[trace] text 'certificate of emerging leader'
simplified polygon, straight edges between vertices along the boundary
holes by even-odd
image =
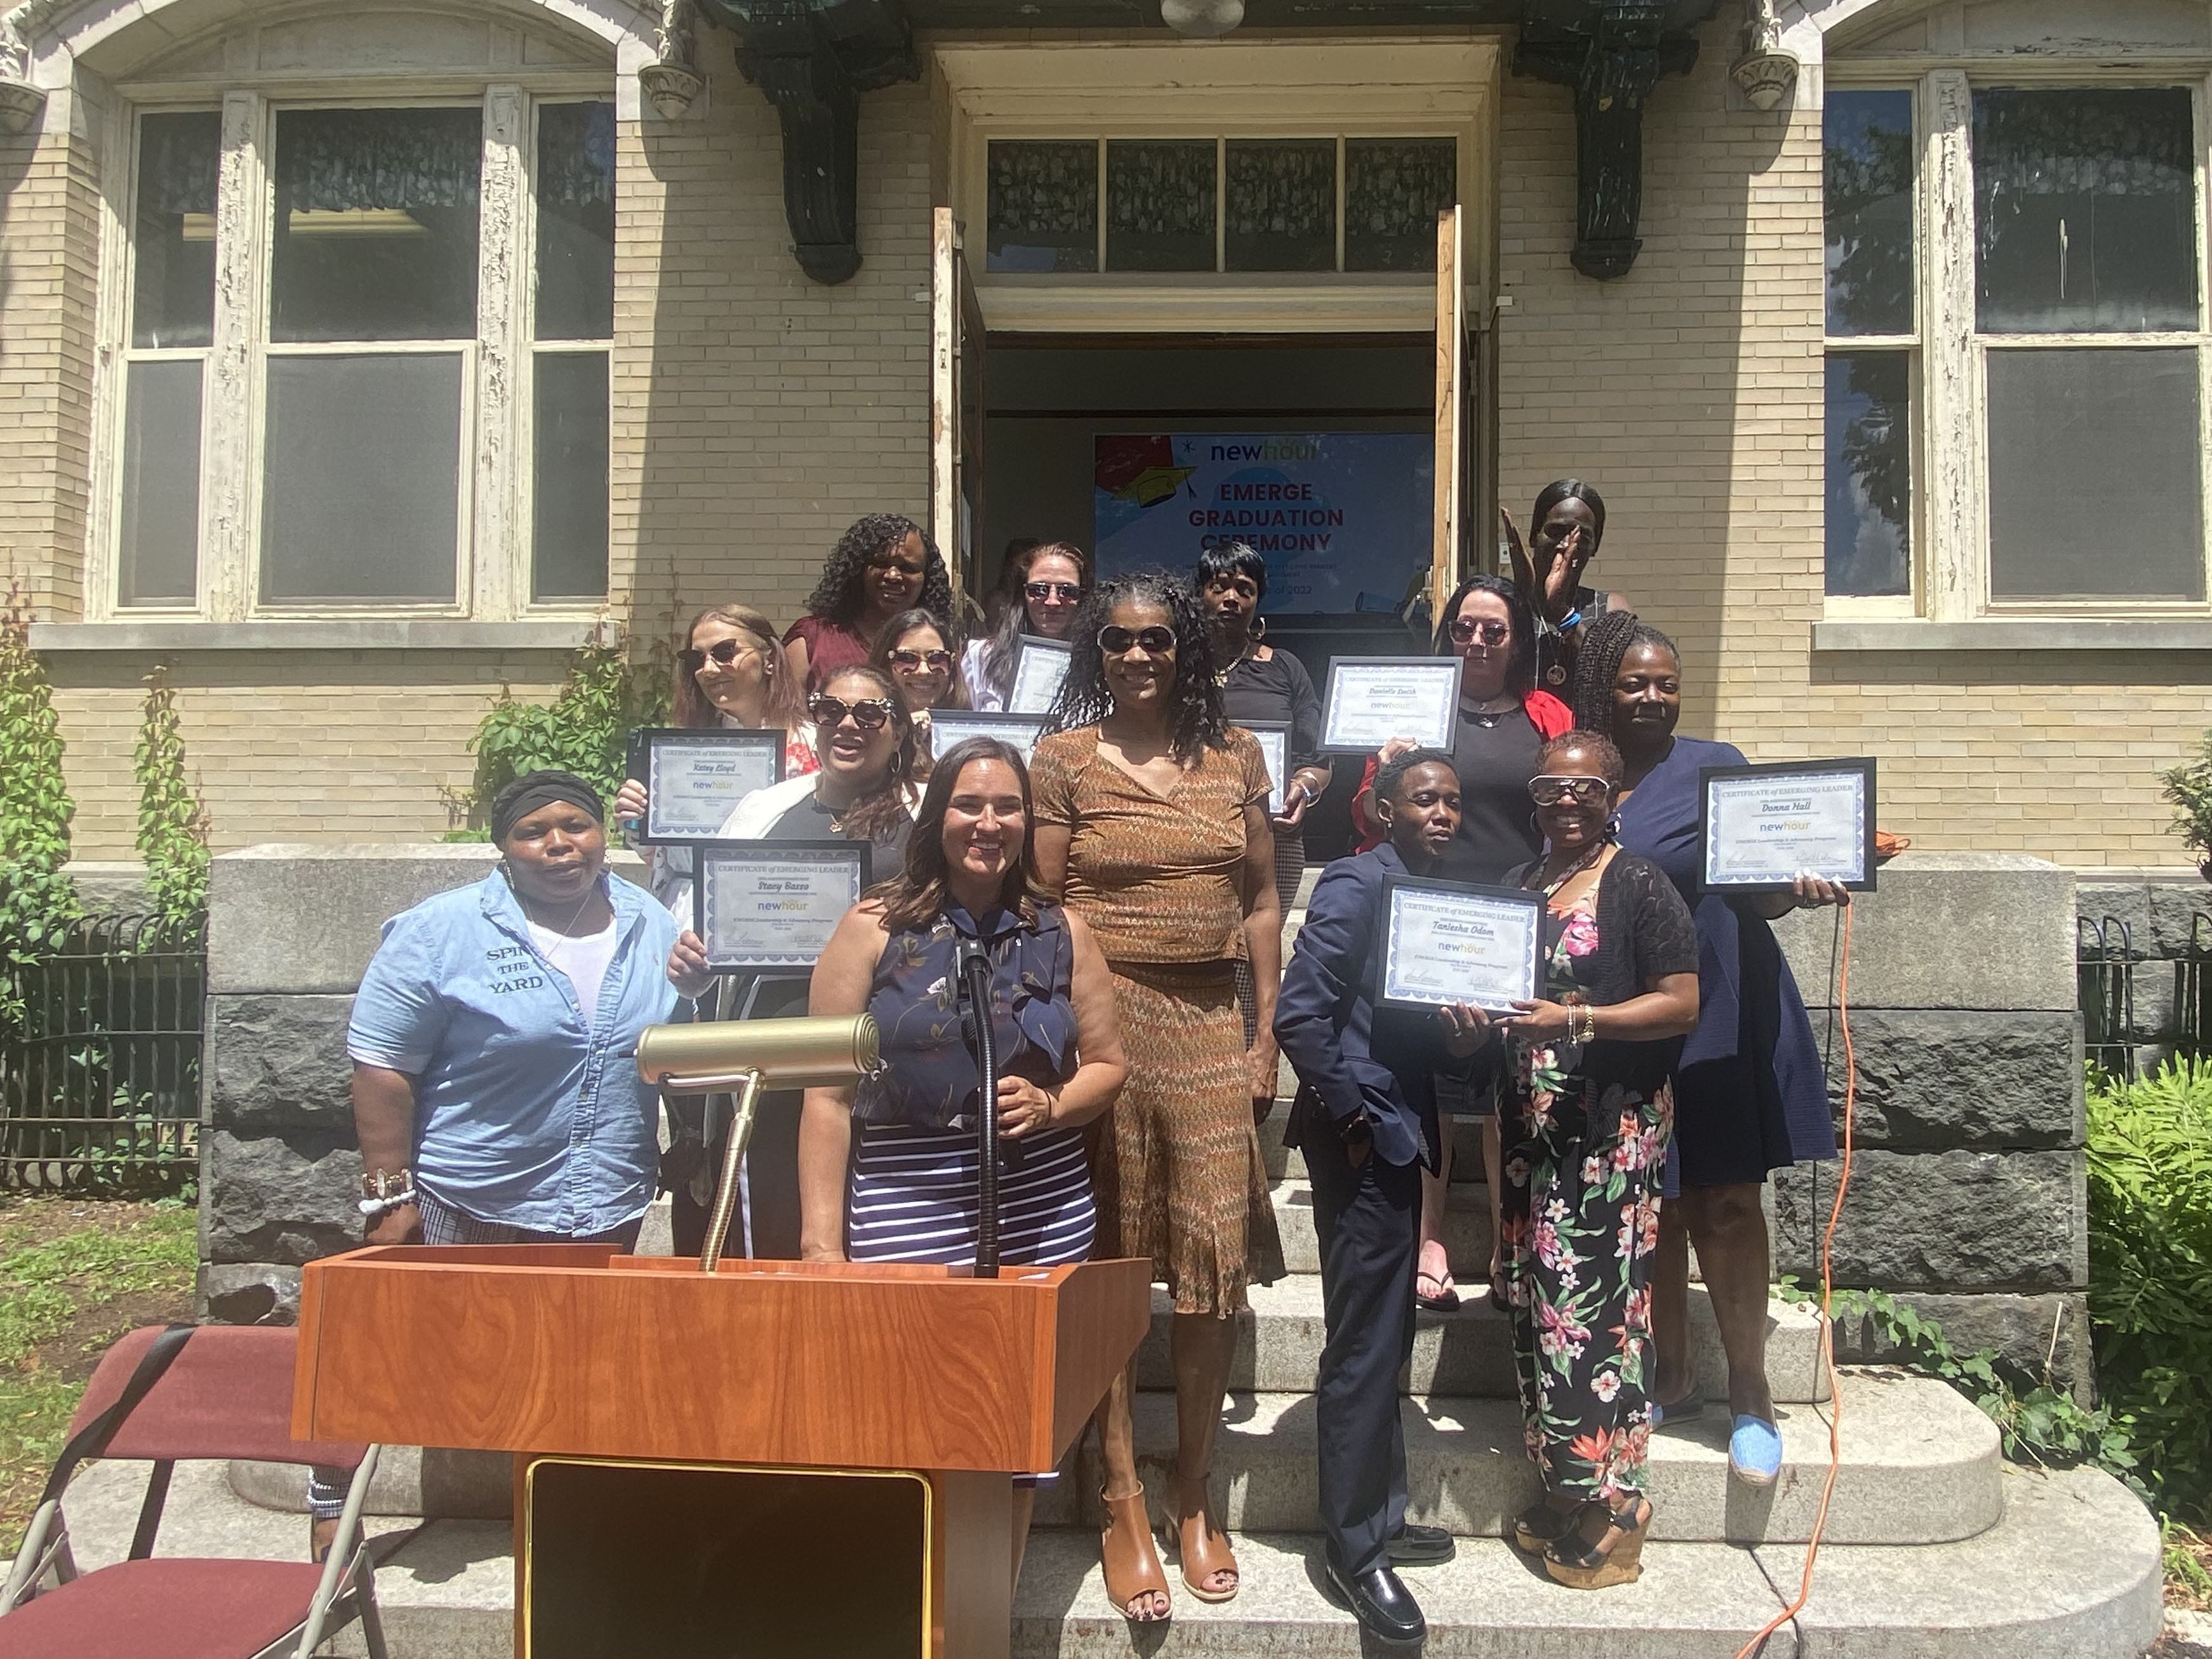
[[[857,902],[869,879],[869,847],[858,842],[763,842],[710,843],[697,849],[698,872],[695,888],[695,924],[711,967],[719,971],[811,969],[847,910]]]
[[[1377,750],[1393,738],[1410,738],[1418,745],[1450,751],[1455,731],[1462,665],[1456,658],[1337,658],[1331,665],[1325,703],[1322,746],[1325,750]]]
[[[1379,1006],[1423,1006],[1468,1003],[1493,1013],[1511,1013],[1515,1001],[1535,1000],[1545,905],[1540,893],[1395,876],[1385,884],[1383,936],[1376,1001]]]
[[[1747,767],[1706,768],[1701,770],[1701,837],[1705,887],[1737,891],[1788,890],[1801,872],[1808,872],[1860,891],[1874,886],[1875,775],[1871,758]]]

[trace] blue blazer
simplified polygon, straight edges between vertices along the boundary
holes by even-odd
[[[1328,865],[1314,890],[1281,987],[1274,1024],[1275,1035],[1300,1082],[1285,1142],[1300,1145],[1302,1114],[1319,1110],[1338,1123],[1364,1108],[1373,1128],[1375,1152],[1393,1165],[1437,1164],[1438,1138],[1435,1079],[1439,1071],[1455,1077],[1471,1073],[1475,1060],[1449,1055],[1442,1024],[1432,1012],[1375,1008],[1373,1001],[1384,878],[1408,873],[1395,850],[1387,844]]]

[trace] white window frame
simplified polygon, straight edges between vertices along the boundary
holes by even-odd
[[[544,349],[611,352],[613,341],[534,342],[536,109],[544,103],[616,100],[613,76],[557,70],[524,78],[444,77],[411,86],[282,82],[222,90],[169,87],[122,89],[102,135],[111,154],[128,157],[104,196],[104,268],[117,276],[102,285],[97,325],[104,351],[95,402],[96,445],[86,605],[88,621],[299,622],[390,618],[489,622],[586,620],[601,614],[606,598],[532,602],[532,471],[535,356]],[[278,343],[269,338],[276,117],[287,109],[479,106],[483,112],[476,335],[468,340]],[[459,448],[455,587],[453,601],[264,603],[260,596],[267,372],[273,357],[402,354],[460,356],[463,386]],[[131,345],[140,121],[146,114],[210,108],[222,113],[213,340],[205,351],[138,349]],[[190,606],[120,604],[122,451],[131,362],[203,356],[199,525],[196,599]]]

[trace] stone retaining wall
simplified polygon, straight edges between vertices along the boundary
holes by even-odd
[[[2172,1056],[2181,1033],[2181,1014],[2177,998],[2180,966],[2189,954],[2197,915],[2212,916],[2212,884],[2191,872],[2107,871],[2081,875],[2077,890],[2078,915],[2092,930],[2103,927],[2115,956],[2124,949],[2129,959],[2122,968],[2132,994],[2132,1018],[2125,1030],[2113,1031],[2111,1041],[2130,1044],[2136,1066],[2143,1072],[2154,1070]],[[2212,921],[2196,933],[2212,949]]]

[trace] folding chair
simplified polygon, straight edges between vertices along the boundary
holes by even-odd
[[[70,1434],[0,1595],[0,1659],[306,1659],[331,1633],[358,1617],[371,1659],[387,1659],[361,1519],[379,1448],[356,1443],[295,1442],[289,1431],[297,1332],[288,1328],[143,1328],[120,1340],[101,1359],[70,1425]],[[234,1458],[340,1468],[353,1474],[339,1528],[325,1562],[152,1557],[174,1462]],[[82,1575],[76,1571],[62,1506],[66,1486],[81,1462],[102,1455],[154,1463],[128,1559]]]

